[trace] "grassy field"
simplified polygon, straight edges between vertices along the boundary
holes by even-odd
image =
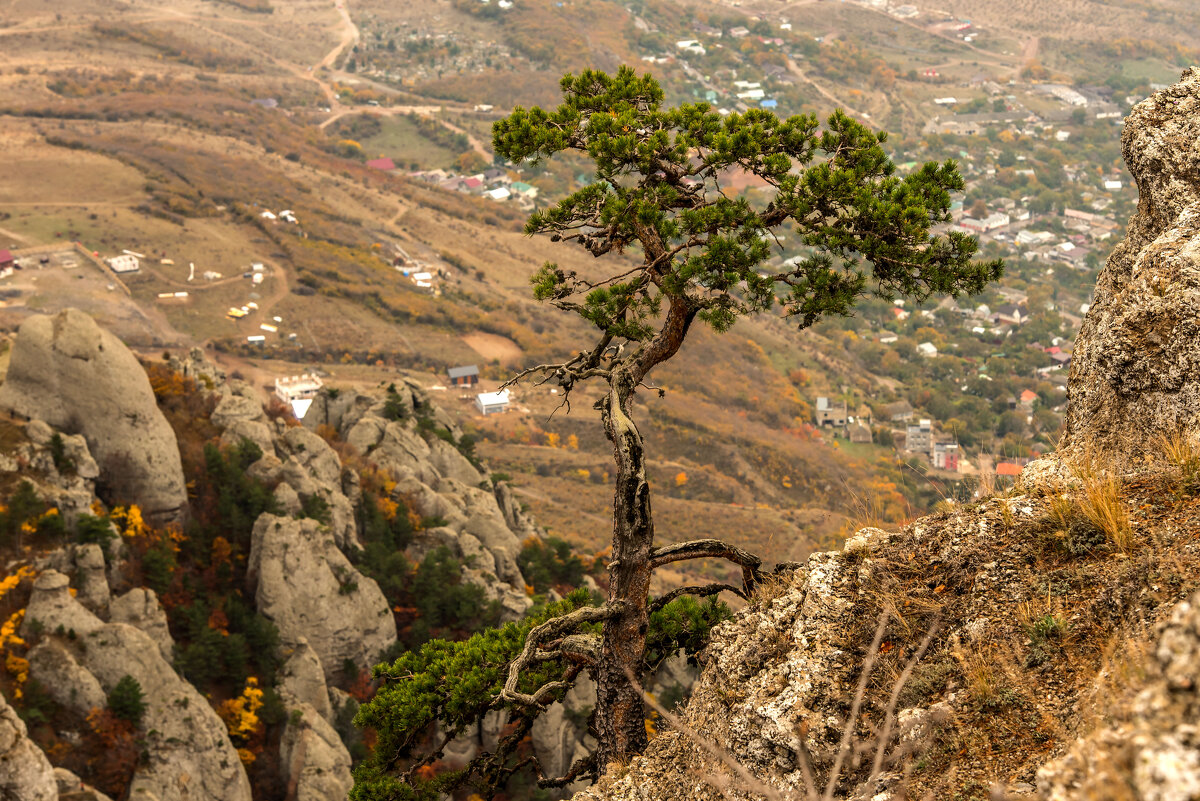
[[[360,141],[369,158],[390,157],[397,165],[407,169],[430,169],[452,167],[458,153],[441,146],[422,135],[414,122],[403,116],[381,118],[382,131],[377,135]]]

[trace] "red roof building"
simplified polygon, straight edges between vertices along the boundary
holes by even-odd
[[[996,465],[996,472],[997,476],[1005,476],[1014,477],[1019,476],[1022,468],[1018,464],[1011,462],[1001,462]]]
[[[5,249],[0,251],[0,269],[5,269],[14,266],[14,257],[10,250]]]
[[[1038,399],[1038,395],[1031,390],[1027,389],[1020,394],[1020,402],[1030,404]]]
[[[383,171],[391,171],[397,168],[393,161],[393,160],[387,157],[377,158],[366,162],[366,166],[375,169]]]

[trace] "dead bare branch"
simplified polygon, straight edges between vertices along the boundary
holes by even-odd
[[[761,570],[762,560],[757,556],[736,546],[714,539],[702,539],[655,548],[650,555],[651,568],[655,569],[663,565],[678,561],[703,558],[718,558],[733,562],[742,567],[744,588],[747,593],[761,580]]]
[[[851,742],[865,695],[867,682],[877,659],[881,642],[891,615],[885,610],[881,615],[870,647],[863,662],[850,713],[843,728],[843,733],[836,757],[828,779],[822,801],[833,801],[835,791],[845,760],[851,749]]]
[[[672,601],[683,595],[693,595],[705,597],[719,593],[723,591],[728,591],[748,600],[748,596],[743,590],[728,584],[715,583],[706,585],[695,585],[680,587],[671,591],[650,603],[649,609],[651,613],[664,607]]]
[[[731,769],[750,791],[764,796],[770,801],[787,801],[784,795],[776,788],[763,782],[753,775],[735,758],[724,749],[716,745],[696,732],[680,718],[669,711],[643,689],[631,670],[626,672],[630,683],[641,696],[644,702],[652,708],[677,731],[687,737],[694,743]],[[719,786],[713,785],[715,789],[722,790]]]
[[[541,686],[532,694],[521,693],[517,688],[522,670],[538,662],[550,658],[540,651],[540,646],[551,640],[564,638],[566,634],[574,633],[581,625],[603,621],[618,616],[626,605],[621,601],[613,601],[598,607],[582,607],[568,614],[553,618],[533,628],[527,637],[522,652],[509,666],[509,672],[501,696],[504,700],[530,707],[543,705],[554,692],[569,688],[570,684],[567,680],[553,681]],[[553,656],[564,656],[562,648],[554,652]]]
[[[893,688],[886,711],[883,728],[877,737],[876,752],[868,785],[875,783],[881,771],[886,751],[890,741],[900,694],[916,666],[927,650],[941,624],[940,614],[933,622],[917,649],[910,658]]]

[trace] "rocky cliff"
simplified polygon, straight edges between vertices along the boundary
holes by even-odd
[[[70,758],[72,744],[103,730],[96,717],[122,682],[136,681],[145,705],[136,722],[138,757],[129,762],[130,779],[121,789],[144,801],[247,801],[257,794],[250,765],[267,760],[278,767],[264,779],[298,799],[345,799],[350,788],[353,699],[347,691],[397,640],[397,609],[364,569],[364,480],[391,517],[404,514],[411,540],[394,544],[408,572],[430,554],[446,554],[500,619],[517,619],[532,605],[517,560],[523,542],[541,535],[533,521],[462,452],[462,432],[417,384],[403,379],[374,395],[329,389],[316,399],[304,424],[268,413],[252,388],[216,369],[199,351],[144,369],[127,348],[80,312],[68,311],[51,318],[31,318],[20,330],[0,399],[7,441],[0,458],[0,481],[10,494],[20,483],[51,512],[31,514],[27,536],[37,543],[67,539],[67,545],[34,552],[34,560],[0,594],[28,586],[27,604],[0,631],[0,646],[23,709],[29,706],[22,692],[37,692],[38,715],[60,721],[54,759]],[[205,666],[224,642],[196,651],[196,637],[247,637],[258,629],[235,629],[219,604],[191,624],[182,612],[205,584],[219,588],[224,575],[245,577],[226,593],[246,598],[276,638],[265,660],[234,647],[239,659],[279,666],[269,692],[279,699],[274,733],[262,741],[261,694],[250,682],[241,697],[212,697],[221,677]],[[53,768],[11,707],[0,707],[0,799],[104,798],[69,772]],[[250,461],[210,486],[192,484],[192,508],[188,511],[180,446],[196,448],[205,440]],[[562,716],[539,732],[538,751],[553,764],[569,760],[580,746],[576,727]],[[208,518],[228,521],[188,573],[183,565],[189,530],[199,537]],[[215,450],[191,456],[192,470],[212,470],[222,463]],[[156,402],[156,392],[185,404],[166,418]],[[239,546],[237,515],[249,508],[269,509],[246,523]],[[469,757],[484,741],[481,736],[458,743],[459,756]],[[106,768],[94,757],[82,769],[102,777]],[[203,694],[186,675],[208,676]],[[160,593],[136,582],[153,576]]]
[[[627,766],[611,765],[600,783],[576,795],[576,801],[748,798],[995,798],[1033,796],[1049,799],[1192,799],[1200,796],[1200,743],[1194,726],[1200,673],[1196,657],[1200,526],[1200,214],[1200,70],[1190,70],[1179,83],[1139,104],[1126,122],[1124,152],[1142,193],[1139,211],[1100,276],[1096,297],[1075,348],[1066,436],[1058,454],[1029,466],[1014,490],[924,518],[895,533],[864,528],[840,552],[816,554],[792,574],[761,586],[749,608],[714,632],[694,694],[679,720]]]
[[[1060,451],[1077,459],[1094,452],[1133,460],[1160,438],[1180,430],[1192,434],[1200,429],[1200,385],[1194,380],[1200,368],[1200,69],[1192,68],[1176,84],[1138,104],[1127,119],[1122,139],[1124,157],[1140,192],[1138,211],[1129,224],[1126,238],[1114,250],[1098,278],[1094,300],[1078,336],[1071,367],[1066,435]]]
[[[156,406],[153,391],[135,356],[115,336],[101,328],[87,315],[71,308],[52,317],[34,316],[21,325],[4,384],[0,388],[0,408],[43,422],[65,434],[82,436],[100,469],[101,482],[108,486],[110,500],[117,503],[138,503],[150,516],[172,520],[187,502],[182,467],[174,433]]]

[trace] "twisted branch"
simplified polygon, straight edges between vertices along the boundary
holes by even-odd
[[[578,656],[581,651],[578,640],[565,636],[576,631],[581,625],[603,621],[617,616],[623,612],[627,602],[611,601],[599,607],[583,607],[565,615],[553,618],[531,629],[521,653],[509,666],[508,676],[500,695],[503,700],[530,707],[542,706],[553,693],[570,687],[570,682],[582,666],[573,666],[574,675],[542,685],[532,694],[522,693],[517,689],[522,670],[542,661],[559,656]],[[540,646],[553,640],[559,640],[559,647],[551,652],[540,651]],[[575,646],[567,650],[566,645]]]
[[[725,591],[730,591],[748,601],[748,596],[743,590],[728,584],[714,583],[706,585],[684,586],[671,591],[650,603],[648,610],[652,613],[659,610],[677,598],[685,594],[705,597]]]
[[[545,778],[539,762],[537,766],[538,770],[538,787],[543,788],[562,788],[575,781],[584,778],[598,778],[599,768],[597,758],[597,753],[593,753],[576,761],[564,776],[556,778]]]
[[[762,560],[757,556],[736,546],[714,539],[703,539],[656,548],[650,555],[650,565],[653,570],[663,565],[679,561],[704,558],[718,558],[730,561],[742,567],[744,590],[748,593],[761,579],[761,570]]]

